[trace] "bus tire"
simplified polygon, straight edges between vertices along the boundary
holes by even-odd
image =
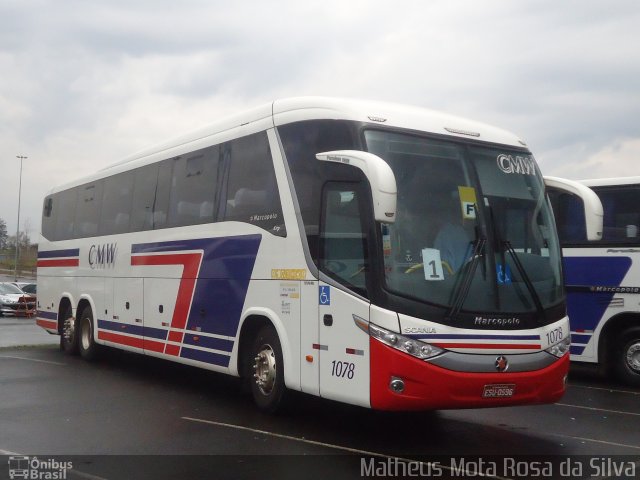
[[[619,335],[616,345],[616,351],[614,359],[614,371],[618,379],[628,385],[636,386],[640,386],[640,328],[633,327],[625,330]]]
[[[78,326],[78,346],[80,355],[87,361],[93,361],[98,357],[100,345],[96,344],[94,337],[94,325],[92,312],[90,307],[86,307],[83,311],[80,318]]]
[[[79,352],[76,317],[73,317],[71,308],[69,305],[64,311],[62,318],[63,323],[61,332],[60,345],[61,350],[70,355],[77,355]]]
[[[280,342],[275,328],[270,325],[265,325],[259,330],[254,339],[246,361],[248,366],[249,381],[253,398],[256,405],[262,412],[273,413],[282,405],[286,391],[284,380],[283,356]]]

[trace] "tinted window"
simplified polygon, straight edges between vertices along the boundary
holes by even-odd
[[[129,231],[134,177],[132,172],[126,172],[105,179],[104,187],[103,202],[99,234],[104,235],[124,233]]]
[[[640,187],[636,186],[622,186],[620,187],[597,187],[593,188],[600,198],[604,209],[603,230],[603,242],[630,244],[637,244],[640,237],[640,210],[638,206],[640,203]]]
[[[102,195],[102,180],[94,183],[88,184],[78,187],[78,197],[76,211],[74,230],[73,236],[77,238],[96,236],[98,233]]]
[[[158,177],[153,213],[153,223],[154,229],[166,228],[167,223],[169,208],[169,203],[172,180],[172,172],[174,161],[174,159],[169,159],[164,161],[159,164]]]
[[[215,146],[188,154],[173,159],[173,171],[170,196],[170,209],[168,223],[170,227],[214,222],[214,210],[218,164],[218,150]]]
[[[53,204],[54,196],[49,196],[45,198],[43,205],[42,227],[42,235],[46,238],[52,240],[55,234],[55,217],[53,214]]]
[[[341,121],[330,121],[322,120],[293,123],[278,128],[283,145],[287,161],[293,180],[295,190],[303,221],[310,253],[316,264],[318,257],[318,239],[321,205],[321,193],[325,180],[331,177],[331,172],[341,166],[318,161],[315,156],[318,153],[334,150],[349,149],[361,149],[361,143],[358,139],[355,125]],[[356,170],[347,168],[342,174],[348,178],[357,174],[346,170]]]
[[[55,218],[55,224],[56,222],[54,238],[56,240],[61,240],[73,238],[76,204],[78,189],[74,188],[69,190],[58,193],[54,196],[52,214]]]
[[[548,193],[552,206],[559,237],[562,244],[569,244],[582,243],[586,242],[586,227],[584,213],[584,203],[578,196],[565,192],[552,189],[548,189]]]
[[[225,204],[221,208],[224,212],[224,219],[228,221],[237,221],[249,223],[260,227],[275,235],[282,236],[286,235],[273,163],[266,133],[263,132],[226,143],[222,146],[222,155],[225,166],[228,170],[228,181],[222,196],[225,200]]]
[[[137,169],[133,172],[134,178],[134,183],[133,198],[131,216],[130,231],[136,231],[149,230],[154,228],[154,217],[153,213],[156,196],[156,189],[158,177],[159,164],[153,164]]]
[[[324,272],[346,286],[366,296],[366,273],[367,269],[366,236],[361,213],[360,191],[355,184],[334,182],[326,184],[323,195],[324,211],[321,236],[321,253],[319,261],[319,268]]]

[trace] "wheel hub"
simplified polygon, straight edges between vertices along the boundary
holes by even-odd
[[[630,345],[626,352],[626,361],[629,368],[637,373],[640,373],[640,341],[637,342]]]
[[[256,384],[261,392],[265,395],[269,395],[273,389],[276,377],[276,364],[275,353],[272,347],[268,344],[262,346],[254,359],[255,362],[253,366],[254,370],[254,377]]]
[[[63,333],[65,340],[70,341],[73,339],[74,333],[74,321],[73,317],[69,317],[64,320],[63,329]]]

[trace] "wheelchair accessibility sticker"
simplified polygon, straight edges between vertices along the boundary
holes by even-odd
[[[319,304],[322,305],[329,305],[331,304],[330,293],[330,286],[319,286]]]

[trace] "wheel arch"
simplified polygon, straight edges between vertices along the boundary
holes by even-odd
[[[251,348],[251,342],[261,328],[266,325],[270,325],[275,329],[280,341],[283,356],[285,384],[289,388],[297,389],[296,378],[296,367],[290,341],[289,336],[285,327],[278,316],[272,310],[259,308],[261,309],[251,309],[246,312],[241,322],[238,336],[236,361],[235,365],[236,371],[231,372],[241,377],[245,377],[247,373],[245,359],[247,350]]]
[[[610,318],[606,323],[600,333],[600,338],[597,351],[598,353],[598,362],[608,369],[611,365],[611,354],[616,347],[615,343],[622,332],[632,327],[640,327],[640,313],[630,312],[622,312]]]

